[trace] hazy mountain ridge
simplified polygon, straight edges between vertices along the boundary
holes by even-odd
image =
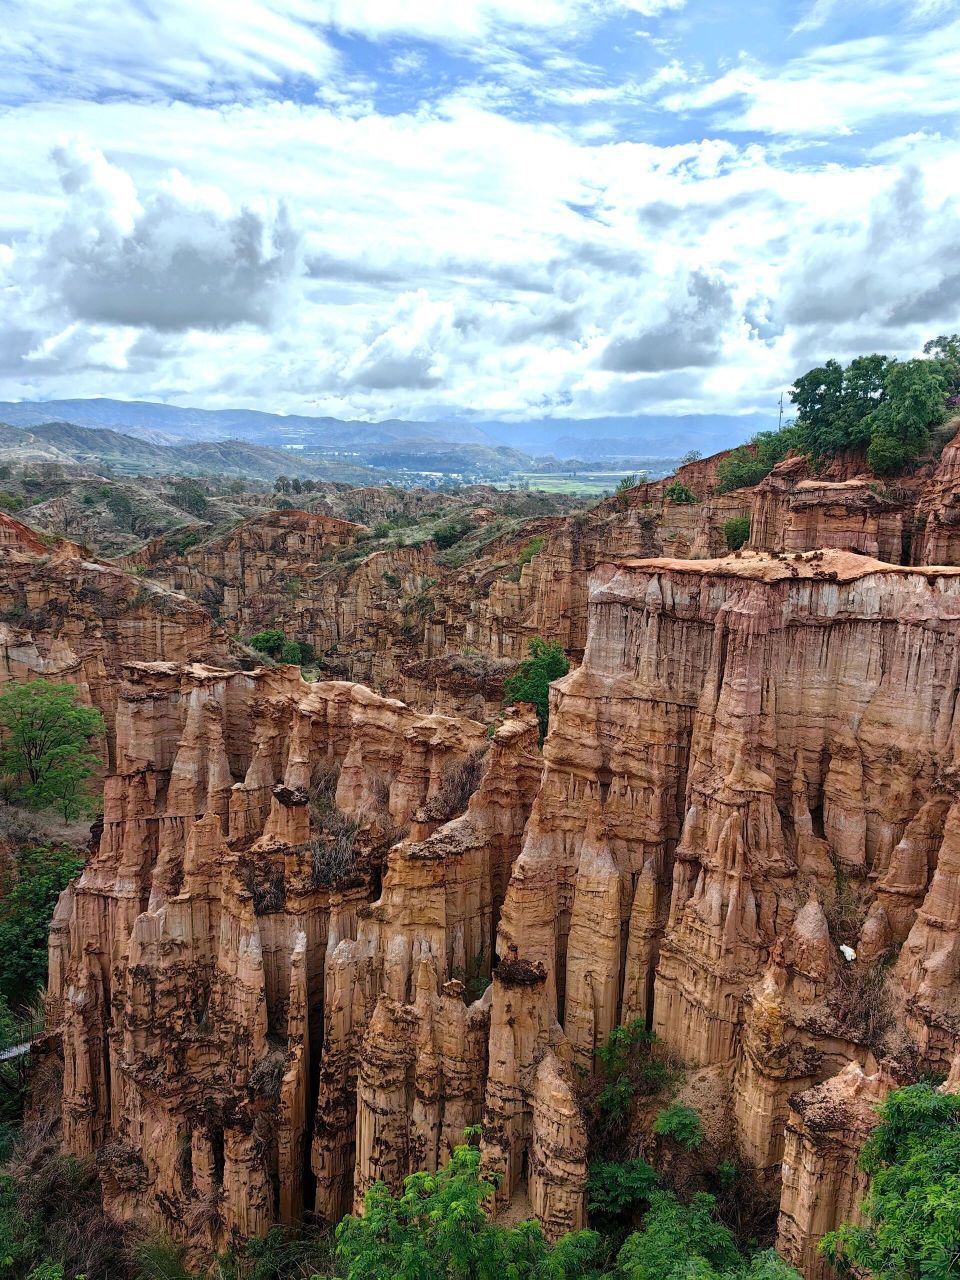
[[[583,420],[562,418],[521,421],[465,422],[457,419],[435,422],[390,420],[374,422],[271,413],[258,410],[211,410],[149,402],[97,398],[31,402],[0,402],[0,421],[28,430],[56,420],[90,428],[114,430],[165,447],[177,442],[237,439],[268,445],[367,451],[375,449],[435,449],[450,445],[495,448],[505,446],[528,453],[598,460],[607,456],[646,455],[676,456],[694,447],[706,455],[743,442],[758,430],[775,425],[766,414],[608,417]]]

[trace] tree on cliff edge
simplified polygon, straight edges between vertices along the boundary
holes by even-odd
[[[549,684],[569,673],[569,663],[560,644],[537,637],[529,642],[529,657],[521,661],[516,672],[505,682],[505,697],[508,702],[525,702],[535,705],[539,721],[541,742],[546,736],[549,712]]]
[[[823,1238],[822,1252],[841,1277],[877,1276],[878,1280],[940,1280],[960,1276],[960,1095],[941,1093],[929,1083],[918,1083],[893,1092],[880,1108],[880,1123],[866,1143],[860,1157],[861,1168],[871,1176],[870,1192],[863,1207],[864,1224],[849,1224]]]
[[[76,686],[38,680],[11,684],[0,697],[0,772],[7,781],[15,801],[37,808],[55,807],[66,820],[75,819],[90,809],[91,803],[87,783],[100,763],[90,744],[105,733],[105,721],[97,709],[78,704]]]

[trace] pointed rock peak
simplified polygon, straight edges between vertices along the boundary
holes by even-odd
[[[871,906],[861,930],[858,944],[856,949],[858,957],[863,963],[872,964],[888,951],[893,941],[893,937],[887,912],[880,901],[876,899]]]

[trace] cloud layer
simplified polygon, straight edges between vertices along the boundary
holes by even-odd
[[[772,409],[781,388],[813,361],[874,349],[910,353],[929,335],[960,326],[956,76],[960,29],[944,11],[875,4],[876,23],[852,32],[822,0],[784,20],[776,66],[728,13],[733,52],[709,55],[697,32],[710,14],[680,0],[467,0],[457,7],[421,0],[400,7],[370,0],[249,0],[229,21],[220,0],[115,11],[51,0],[18,1],[3,40],[11,71],[0,164],[11,179],[0,214],[0,397],[108,394],[378,417],[472,413],[493,418]]]

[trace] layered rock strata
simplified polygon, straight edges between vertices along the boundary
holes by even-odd
[[[11,517],[0,515],[0,681],[42,679],[76,684],[81,700],[102,710],[108,723],[111,751],[122,665],[129,661],[184,661],[197,656],[230,662],[229,638],[196,601],[154,583],[143,581],[109,563],[90,559],[77,544],[42,538]]]
[[[753,549],[791,554],[819,548],[832,548],[859,552],[873,558],[897,564],[910,562],[914,504],[908,496],[893,496],[882,483],[866,475],[839,482],[810,477],[805,458],[792,458],[780,464],[753,491],[750,544]]]
[[[491,973],[493,933],[540,773],[534,715],[510,716],[489,746],[483,725],[439,714],[425,715],[345,681],[305,685],[294,667],[239,672],[198,664],[129,664],[117,714],[117,772],[107,781],[102,842],[78,881],[62,894],[51,933],[48,1017],[63,1039],[63,1137],[66,1150],[99,1158],[106,1208],[114,1219],[159,1227],[201,1252],[300,1218],[306,1208],[336,1220],[381,1176],[396,1184],[412,1169],[436,1166],[483,1112],[490,1000],[478,998]]]
[[[737,1143],[753,1164],[776,1177],[797,1095],[853,1065],[870,1074],[883,1056],[895,1061],[901,1074],[948,1069],[960,1035],[957,896],[953,891],[960,805],[956,784],[960,721],[960,571],[898,569],[848,553],[826,551],[780,559],[747,553],[715,562],[645,561],[600,568],[592,579],[589,639],[581,668],[554,686],[543,779],[501,914],[501,950],[513,943],[544,970],[547,998],[576,1060],[585,1067],[612,1026],[638,1016],[648,1020],[665,1046],[690,1066],[723,1066],[733,1093]],[[811,1220],[781,1237],[788,1255],[808,1267]],[[793,1201],[813,1202],[815,1163],[799,1161]],[[855,1186],[852,1138],[829,1175]]]
[[[949,1068],[960,1043],[960,626],[960,569],[900,568],[845,551],[785,555],[744,553],[719,560],[622,560],[593,572],[583,663],[552,689],[551,729],[540,758],[532,714],[510,715],[489,745],[480,724],[439,713],[427,715],[344,681],[304,685],[290,667],[248,673],[158,664],[131,667],[117,720],[118,752],[100,851],[61,901],[51,939],[51,1020],[62,1027],[65,1059],[64,1132],[69,1150],[101,1153],[108,1207],[119,1218],[143,1216],[215,1246],[311,1207],[330,1221],[357,1207],[376,1179],[398,1189],[406,1172],[440,1165],[466,1126],[482,1122],[484,1162],[501,1176],[495,1212],[525,1193],[552,1238],[583,1223],[588,1149],[575,1083],[614,1026],[639,1018],[688,1066],[707,1067],[730,1089],[736,1145],[773,1188],[783,1165],[780,1247],[813,1277],[822,1185],[834,1188],[835,1218],[853,1213],[861,1190],[854,1155],[889,1082]],[[344,876],[345,825],[360,829]]]

